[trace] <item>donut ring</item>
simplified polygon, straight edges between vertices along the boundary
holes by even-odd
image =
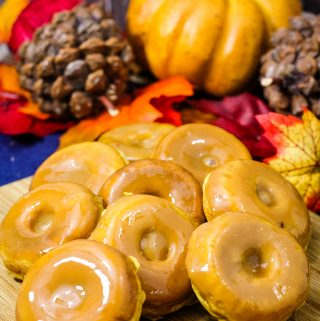
[[[144,297],[137,274],[137,268],[132,260],[115,249],[98,242],[87,240],[75,240],[59,247],[39,259],[31,268],[26,276],[19,293],[16,308],[16,321],[58,320],[97,321],[103,320],[110,321],[118,320],[129,321],[139,321]]]
[[[150,319],[156,319],[168,313],[172,312],[193,301],[192,290],[184,262],[189,238],[196,226],[186,214],[166,200],[161,198],[149,195],[133,195],[120,198],[110,205],[104,213],[97,227],[93,232],[90,238],[112,246],[126,254],[135,257],[140,265],[139,275],[146,298],[142,314]]]
[[[306,301],[309,278],[309,270],[308,261],[303,249],[291,234],[262,218],[249,213],[235,212],[230,212],[222,215],[209,222],[202,225],[195,230],[189,242],[188,252],[186,262],[189,276],[198,299],[210,314],[222,320],[237,321],[282,321],[287,320],[295,309],[300,307]]]
[[[25,274],[34,261],[44,254],[56,247],[66,242],[79,238],[87,238],[95,227],[102,211],[102,203],[98,197],[85,187],[78,184],[65,182],[66,183],[53,183],[40,186],[20,198],[12,207],[1,223],[1,232],[0,236],[1,254],[3,261],[7,268],[15,273],[19,279]]]
[[[164,198],[181,208],[188,214],[199,224],[204,222],[205,218],[202,207],[202,189],[200,185],[190,173],[178,165],[168,161],[154,160],[138,160],[127,165],[116,172],[105,182],[99,193],[103,200],[106,207],[117,199],[122,196],[133,194],[150,194]]]
[[[209,124],[188,124],[179,127],[168,133],[160,142],[154,154],[153,158],[173,161],[185,168],[202,184],[206,176],[215,168],[229,161],[236,159],[251,159],[250,153],[242,142],[234,136],[223,129]]]
[[[86,186],[96,195],[107,178],[118,169],[126,165],[126,161],[122,158],[118,152],[110,146],[99,142],[85,142],[83,143],[75,144],[62,149],[54,153],[41,164],[35,173],[31,185],[31,190],[43,184],[54,182],[68,181],[81,184]]]
[[[282,176],[268,165],[252,160],[236,160],[223,165],[212,172],[206,179],[203,186],[203,191],[204,195],[203,202],[204,209],[207,219],[210,220],[217,216],[229,211],[242,211],[251,212],[263,217],[275,223],[289,232],[296,237],[298,241],[303,247],[307,246],[311,234],[309,213],[302,198],[296,189]]]
[[[106,132],[100,136],[98,141],[109,144],[120,152],[128,161],[132,161],[142,159],[149,159],[152,155],[163,136],[173,130],[175,126],[163,123],[141,123],[139,124],[134,124],[118,127]]]

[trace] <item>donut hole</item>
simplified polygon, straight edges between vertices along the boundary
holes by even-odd
[[[86,296],[86,293],[83,287],[79,285],[69,284],[66,284],[59,286],[53,294],[52,299],[55,305],[59,306],[59,308],[64,309],[74,309],[76,308],[82,303]]]
[[[264,256],[262,250],[258,248],[247,248],[244,253],[241,261],[243,270],[245,271],[245,273],[253,277],[261,277],[265,276],[267,272],[269,267],[269,263]]]
[[[273,205],[275,201],[274,198],[273,194],[272,189],[264,184],[258,183],[256,185],[256,193],[260,201],[269,207]]]
[[[217,158],[211,155],[204,156],[202,160],[205,166],[214,168],[218,166],[220,162],[219,161]]]
[[[143,235],[143,236],[140,242],[140,247],[141,253],[147,260],[152,261],[163,261],[167,259],[169,252],[169,248],[167,239],[163,236],[163,234],[156,231],[152,231]]]
[[[53,209],[49,208],[42,208],[33,213],[32,217],[30,221],[30,229],[35,233],[40,234],[44,232],[49,229],[53,222],[54,217],[54,213]]]

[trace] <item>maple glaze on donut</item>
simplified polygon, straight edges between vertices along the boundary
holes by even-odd
[[[261,216],[275,223],[280,227],[285,229],[297,238],[302,247],[306,247],[310,238],[310,219],[308,211],[303,199],[297,190],[282,175],[266,164],[251,160],[236,160],[221,166],[213,171],[206,179],[203,186],[204,195],[203,202],[204,209],[207,219],[210,220],[217,216],[229,211],[242,211],[251,212]]]
[[[202,188],[195,178],[186,170],[180,166],[172,162],[159,160],[150,159],[148,160],[141,160],[135,161],[122,168],[109,177],[109,178],[102,187],[99,193],[104,202],[105,206],[113,202],[120,197],[133,194],[148,194],[158,196],[168,200],[185,211],[198,224],[205,222],[205,218],[202,207]]]
[[[93,321],[112,321],[116,320],[131,321],[139,321],[141,312],[141,307],[145,297],[140,285],[137,275],[137,267],[133,261],[117,250],[101,243],[90,240],[75,240],[63,245],[40,258],[30,269],[24,280],[19,292],[16,308],[16,321],[36,321],[41,320],[60,321],[64,320]]]
[[[119,151],[128,161],[132,161],[142,159],[150,159],[163,136],[173,130],[175,126],[163,123],[137,123],[139,124],[134,124],[118,127],[106,132],[100,136],[99,141],[110,145]]]
[[[185,264],[185,259],[189,237],[197,225],[183,211],[166,200],[159,197],[148,195],[133,195],[120,198],[108,206],[96,228],[89,238],[111,245],[126,254],[135,257],[139,262],[141,267],[138,273],[144,290],[146,294],[146,299],[143,309],[143,315],[152,319],[157,319],[168,313],[172,312],[193,301],[193,295]]]
[[[42,185],[23,196],[13,205],[4,219],[1,224],[0,245],[1,243],[1,256],[7,268],[17,274],[17,277],[22,277],[27,271],[34,261],[44,254],[56,247],[66,242],[79,238],[87,238],[95,227],[102,211],[102,201],[86,187],[75,183],[63,182],[65,183],[54,183]]]
[[[209,222],[203,224],[196,229],[190,238],[186,263],[189,276],[196,294],[202,304],[210,314],[222,320],[237,321],[284,321],[288,319],[294,310],[300,307],[306,301],[309,279],[309,267],[307,258],[303,249],[291,234],[261,217],[249,213],[237,212],[230,212],[221,215]]]
[[[207,124],[188,124],[176,128],[165,136],[159,144],[154,154],[153,158],[172,161],[182,166],[192,173],[197,180],[202,184],[206,176],[215,168],[229,161],[236,159],[251,159],[251,156],[244,144],[233,135],[221,128]]]
[[[110,146],[99,142],[85,142],[72,145],[59,150],[54,153],[50,156],[39,166],[32,179],[31,188],[32,189],[46,183],[66,181],[78,183],[87,186],[93,193],[97,194],[106,179],[118,169],[126,165],[126,162],[116,150]]]

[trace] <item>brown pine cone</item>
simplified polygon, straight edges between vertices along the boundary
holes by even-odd
[[[75,7],[72,11],[56,13],[50,23],[36,30],[31,41],[24,43],[19,50],[20,61],[18,65],[21,86],[30,91],[35,102],[39,103],[43,112],[52,114],[59,118],[83,118],[97,114],[104,108],[99,98],[101,96],[105,96],[112,102],[116,102],[121,94],[125,91],[130,70],[133,65],[133,56],[131,48],[127,41],[121,37],[121,33],[113,18],[98,4]]]
[[[309,107],[320,118],[320,17],[310,13],[303,13],[301,16],[293,17],[290,22],[290,27],[286,29],[281,29],[275,33],[272,38],[272,42],[273,48],[262,57],[262,66],[260,72],[260,82],[264,89],[264,96],[268,101],[270,106],[278,112],[290,112],[294,114],[300,114],[304,107]]]

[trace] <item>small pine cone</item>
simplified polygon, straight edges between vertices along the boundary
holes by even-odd
[[[21,86],[32,93],[33,100],[39,104],[42,111],[63,119],[72,117],[79,119],[98,114],[103,108],[99,97],[106,96],[111,102],[116,102],[126,89],[129,73],[134,67],[132,50],[127,41],[123,39],[120,30],[111,16],[98,4],[99,3],[79,6],[70,11],[66,11],[55,14],[51,23],[37,29],[31,41],[24,43],[19,50],[20,60],[18,66]]]
[[[320,119],[320,21],[320,17],[310,13],[303,13],[302,15],[292,18],[290,22],[290,27],[286,29],[281,29],[274,33],[272,40],[273,48],[261,58],[260,82],[264,89],[264,96],[268,101],[270,106],[278,112],[282,112],[296,114],[300,114],[304,107],[309,107]]]

